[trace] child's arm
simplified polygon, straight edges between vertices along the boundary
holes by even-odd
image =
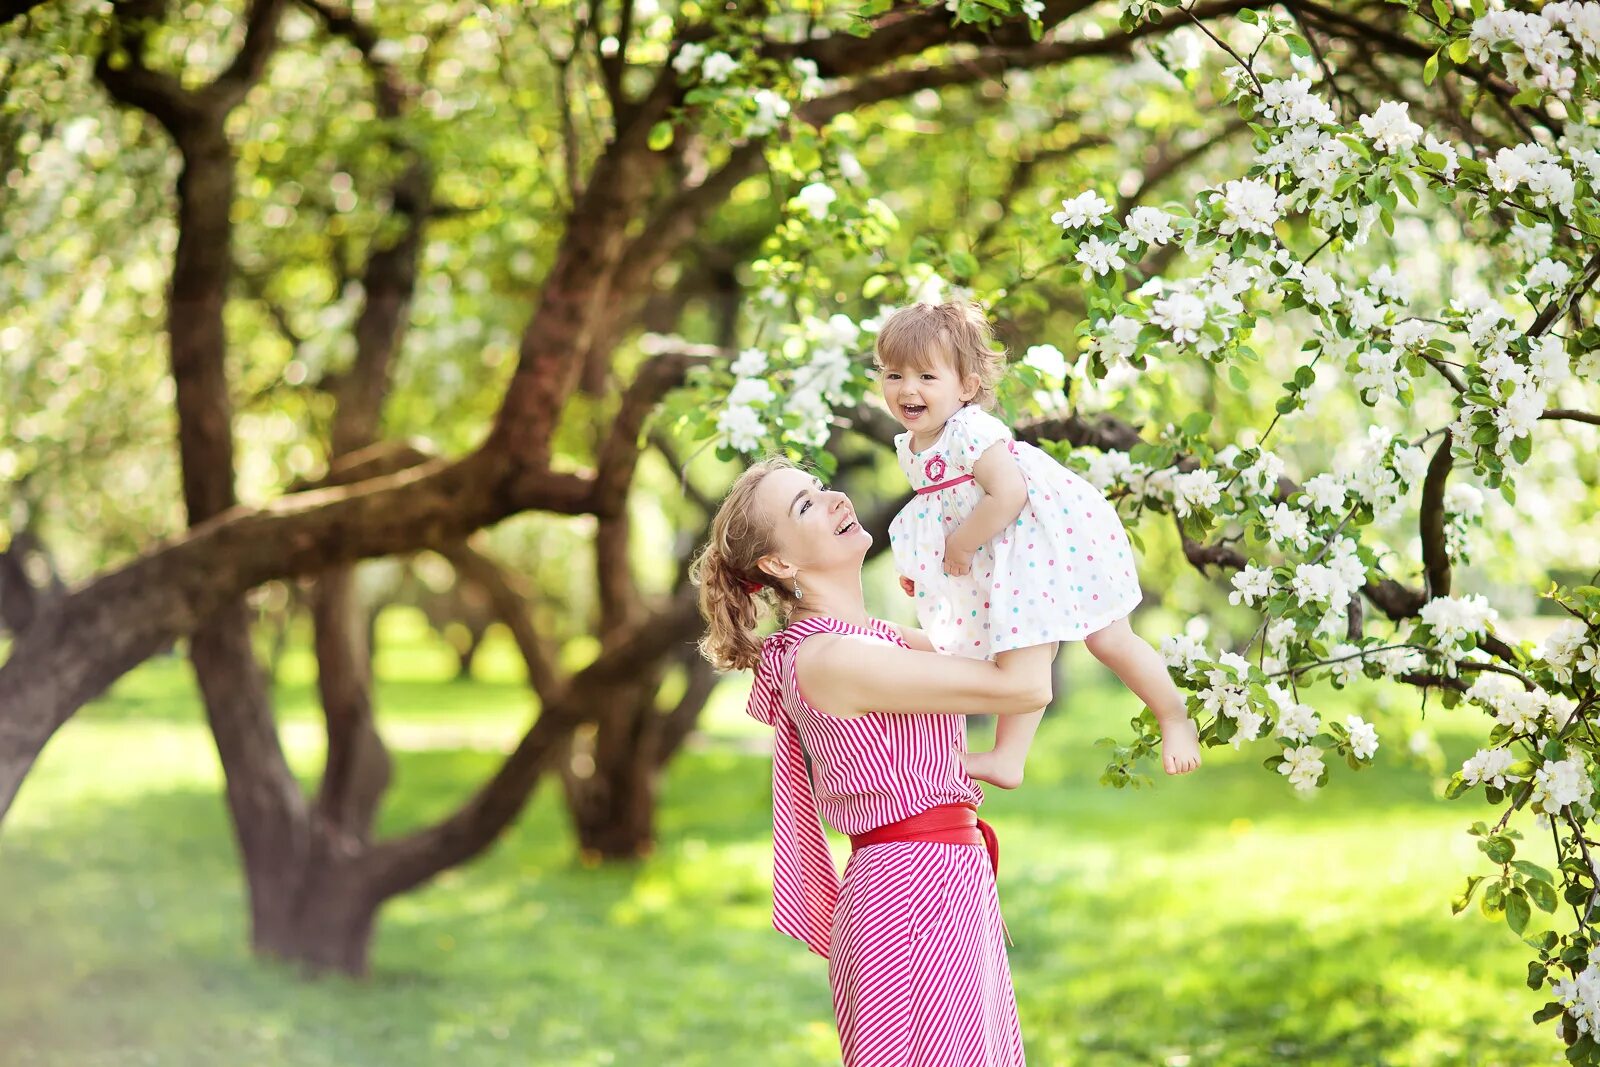
[[[984,490],[984,496],[972,512],[947,538],[944,565],[945,573],[959,576],[968,573],[974,552],[1016,521],[1027,501],[1027,489],[1025,479],[1006,442],[997,442],[982,454],[972,468],[974,480]]]

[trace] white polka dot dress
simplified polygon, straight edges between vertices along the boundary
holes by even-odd
[[[938,650],[981,659],[1006,650],[1084,638],[1128,615],[1141,599],[1133,551],[1115,509],[1093,486],[1032,445],[1015,441],[1007,425],[973,405],[966,405],[949,418],[936,444],[913,453],[909,431],[895,437],[897,457],[917,495],[891,522],[890,540],[898,571],[916,583],[915,603],[920,625]],[[944,540],[975,509],[984,492],[971,475],[978,458],[995,445],[1010,448],[1027,484],[1028,500],[1015,523],[976,551],[969,574],[958,577],[943,573]]]

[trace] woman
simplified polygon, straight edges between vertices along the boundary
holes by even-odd
[[[849,500],[783,459],[760,462],[741,475],[721,506],[694,572],[708,629],[700,648],[719,669],[757,669],[748,712],[774,727],[774,925],[827,958],[844,1062],[851,1067],[1007,1067],[1025,1063],[994,880],[996,852],[991,831],[974,814],[983,796],[961,768],[965,734],[957,715],[1025,714],[1050,703],[1050,654],[998,663],[936,654],[924,635],[868,617],[859,574],[871,537],[859,526]],[[854,845],[841,886],[818,818],[819,814]],[[754,635],[762,603],[775,605],[787,626],[762,642]]]

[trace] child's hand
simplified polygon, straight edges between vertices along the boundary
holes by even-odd
[[[901,588],[908,597],[915,595],[915,584],[913,580],[904,576],[900,576],[898,580]]]
[[[1165,771],[1170,775],[1186,774],[1198,768],[1201,762],[1196,725],[1191,718],[1185,717],[1180,722],[1162,723],[1162,761]]]
[[[956,547],[947,539],[944,555],[943,570],[947,575],[956,576],[964,576],[970,573],[972,560],[974,553],[969,550],[962,550]]]

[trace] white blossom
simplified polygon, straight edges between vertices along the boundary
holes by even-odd
[[[1262,515],[1266,523],[1268,536],[1274,544],[1281,547],[1286,543],[1303,550],[1309,546],[1309,533],[1308,518],[1302,513],[1291,508],[1287,504],[1279,503],[1270,508],[1263,510]]]
[[[1174,508],[1179,517],[1185,517],[1197,511],[1208,509],[1220,500],[1220,487],[1216,470],[1203,468],[1173,476]]]
[[[1569,750],[1567,759],[1547,762],[1535,771],[1533,782],[1532,803],[1546,814],[1552,814],[1575,804],[1588,815],[1594,814],[1591,804],[1593,786],[1584,766],[1582,756],[1574,750]]]
[[[1423,605],[1419,613],[1422,621],[1430,626],[1438,640],[1444,644],[1453,644],[1466,638],[1485,635],[1489,624],[1498,618],[1498,613],[1481,594],[1472,594],[1464,597],[1436,597]]]
[[[1516,761],[1515,755],[1507,748],[1479,749],[1473,757],[1464,762],[1462,769],[1463,780],[1469,785],[1487,784],[1499,789],[1505,789],[1507,782],[1520,781],[1519,777],[1510,773],[1510,768]]]
[[[1287,740],[1299,742],[1305,742],[1314,738],[1321,726],[1320,718],[1311,706],[1299,702],[1291,700],[1281,704],[1276,733]]]
[[[1234,591],[1229,594],[1230,604],[1254,607],[1258,601],[1270,596],[1272,585],[1272,569],[1248,565],[1234,575],[1232,582]]]
[[[1078,250],[1074,258],[1085,265],[1085,278],[1091,270],[1097,276],[1106,274],[1113,269],[1120,270],[1125,268],[1125,262],[1119,254],[1119,246],[1115,243],[1106,243],[1096,236],[1090,236]]]
[[[701,76],[709,82],[721,83],[739,69],[739,62],[726,53],[719,51],[713,53],[706,57],[701,66]]]
[[[686,76],[692,71],[699,69],[706,51],[703,45],[691,42],[682,47],[672,61],[673,68],[680,75]]]
[[[1314,789],[1325,770],[1325,766],[1321,758],[1322,750],[1316,746],[1306,745],[1286,749],[1284,755],[1285,761],[1278,765],[1279,772],[1285,775],[1298,791],[1309,791]]]
[[[1071,199],[1061,201],[1062,209],[1052,216],[1052,222],[1060,226],[1065,230],[1078,229],[1090,224],[1098,224],[1104,216],[1111,211],[1111,205],[1093,191],[1086,191]]]
[[[774,131],[790,112],[790,105],[783,97],[769,89],[761,89],[752,94],[751,100],[756,109],[756,114],[745,122],[745,132],[752,136],[763,136]]]
[[[1453,143],[1438,140],[1433,134],[1429,132],[1424,139],[1424,150],[1444,156],[1445,162],[1441,170],[1441,175],[1446,182],[1453,180],[1454,175],[1459,169],[1459,152]]]
[[[1135,209],[1128,215],[1122,239],[1124,243],[1143,243],[1155,246],[1165,245],[1174,239],[1175,233],[1171,224],[1172,218],[1168,213],[1158,208],[1149,206],[1142,206]]]
[[[825,183],[812,183],[805,186],[795,195],[794,200],[815,219],[820,220],[827,217],[831,204],[838,199],[838,194]]]
[[[1544,288],[1562,289],[1568,284],[1572,275],[1570,267],[1562,261],[1545,258],[1538,261],[1529,271],[1525,283],[1529,290]]]
[[[1141,325],[1136,320],[1122,315],[1118,315],[1109,320],[1097,321],[1094,339],[1096,349],[1106,357],[1114,359],[1126,359],[1136,351]]]
[[[749,378],[758,376],[766,372],[768,364],[767,355],[761,348],[750,347],[741,351],[738,357],[731,366],[732,373],[739,378]]]
[[[1152,323],[1169,331],[1174,342],[1179,344],[1192,343],[1198,340],[1200,332],[1206,322],[1206,308],[1202,301],[1188,293],[1178,292],[1167,297],[1155,300],[1151,306],[1150,319]]]
[[[1185,633],[1171,634],[1164,639],[1160,647],[1160,652],[1166,664],[1170,667],[1174,667],[1185,673],[1193,669],[1195,661],[1206,658],[1206,650],[1199,641]]]
[[[1067,365],[1064,355],[1053,345],[1046,344],[1032,346],[1028,349],[1022,361],[1026,365],[1040,372],[1046,379],[1058,383],[1064,381],[1067,373]]]
[[[1423,128],[1409,119],[1409,103],[1385,101],[1370,115],[1361,115],[1358,120],[1363,132],[1378,150],[1391,153],[1414,146],[1422,137]]]
[[[1321,510],[1339,512],[1345,508],[1347,491],[1340,479],[1330,473],[1321,473],[1308,480],[1302,487],[1307,502],[1311,507]]]
[[[759,414],[751,408],[729,404],[719,415],[717,426],[719,432],[735,450],[741,453],[751,453],[760,446],[764,428]]]
[[[1429,342],[1438,330],[1436,324],[1420,319],[1410,319],[1396,323],[1390,332],[1391,341],[1398,347],[1406,349],[1421,348]]]
[[[1218,229],[1221,234],[1228,235],[1239,231],[1269,234],[1281,215],[1279,197],[1270,184],[1260,179],[1241,179],[1227,182],[1223,185],[1223,210],[1226,217]]]
[[[731,406],[748,406],[754,404],[769,404],[774,400],[776,395],[772,387],[764,378],[743,378],[735,384],[728,396],[727,403]]]

